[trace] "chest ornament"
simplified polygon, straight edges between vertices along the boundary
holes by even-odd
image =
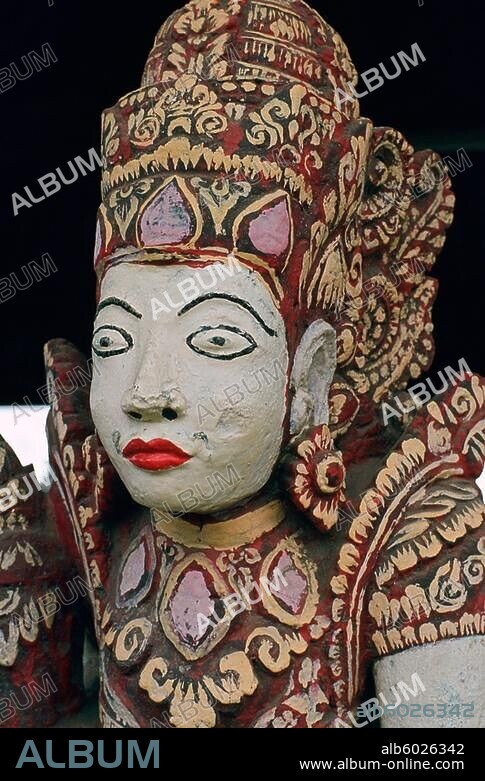
[[[103,620],[104,637],[118,665],[127,671],[141,668],[136,674],[138,684],[153,703],[168,705],[170,722],[177,727],[214,727],[217,721],[216,706],[237,706],[245,696],[251,696],[258,687],[257,668],[279,675],[291,667],[293,656],[305,654],[311,641],[321,638],[329,621],[316,614],[319,600],[315,565],[308,560],[294,536],[284,538],[263,560],[255,547],[221,553],[214,563],[206,553],[189,551],[182,556],[179,549],[167,574],[165,562],[160,562],[160,572],[165,574],[154,600],[154,608],[147,617],[141,617],[125,622],[117,632],[113,612],[107,607]],[[223,645],[221,655],[202,671],[197,663],[213,651],[225,638],[230,642]],[[173,664],[173,652],[167,652],[165,638],[182,656],[180,664]],[[167,542],[159,539],[157,547],[162,551],[167,550]]]

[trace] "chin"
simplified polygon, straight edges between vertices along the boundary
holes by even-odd
[[[140,506],[174,515],[198,515],[203,516],[232,509],[238,506],[262,489],[271,475],[260,472],[257,484],[248,476],[237,472],[235,468],[229,467],[200,476],[198,479],[188,479],[188,475],[176,474],[176,470],[165,473],[153,473],[135,477],[123,470],[118,473],[134,502]]]
[[[175,516],[194,515],[204,517],[212,514],[230,510],[240,505],[250,497],[246,496],[230,495],[223,497],[218,497],[217,501],[213,502],[209,501],[204,502],[200,501],[192,505],[187,499],[183,505],[176,495],[170,495],[153,492],[146,493],[140,492],[139,487],[131,486],[125,483],[127,489],[134,502],[139,505],[160,514],[161,520],[164,513]]]

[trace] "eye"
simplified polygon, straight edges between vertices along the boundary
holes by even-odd
[[[123,329],[115,326],[102,326],[94,332],[92,346],[93,352],[100,357],[108,357],[122,354],[127,352],[133,345],[133,339],[129,333]]]
[[[231,360],[251,353],[257,346],[253,337],[249,334],[236,327],[224,325],[215,327],[205,326],[189,336],[186,341],[187,345],[197,353],[202,355],[220,360]]]

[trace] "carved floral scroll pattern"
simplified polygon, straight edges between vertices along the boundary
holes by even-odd
[[[127,670],[135,670],[139,686],[154,704],[168,704],[172,726],[215,727],[217,722],[217,706],[240,704],[244,697],[251,696],[259,686],[257,672],[258,666],[279,675],[291,666],[293,657],[303,655],[311,643],[321,639],[329,622],[316,614],[318,602],[318,586],[313,569],[296,542],[291,537],[282,540],[272,553],[263,560],[255,548],[243,548],[218,555],[216,568],[205,554],[185,554],[180,547],[168,571],[162,561],[163,575],[158,617],[142,617],[126,621],[108,604],[101,621],[104,643],[111,651],[116,662]],[[204,569],[213,580],[220,596],[243,592],[250,582],[261,582],[270,576],[275,562],[281,555],[290,556],[294,565],[306,580],[308,594],[297,616],[284,608],[273,595],[262,591],[264,610],[269,619],[260,620],[260,626],[250,631],[240,648],[226,654],[215,649],[231,629],[232,619],[229,615],[199,645],[197,651],[190,651],[170,625],[170,606],[185,572]],[[160,629],[182,656],[194,662],[198,659],[211,659],[210,665],[205,665],[201,675],[187,667],[175,666],[157,652]],[[192,713],[188,724],[181,716],[181,705],[184,712]],[[246,601],[246,610],[254,611],[254,603]],[[165,550],[166,543],[159,537],[157,545]]]
[[[448,637],[483,632],[483,610],[465,611],[466,604],[474,605],[476,590],[484,575],[484,540],[475,536],[485,519],[485,511],[478,490],[469,480],[480,473],[485,454],[485,422],[483,418],[485,383],[474,375],[463,387],[452,390],[440,405],[433,401],[422,416],[417,416],[412,426],[413,431],[389,457],[375,480],[375,487],[365,494],[360,505],[360,513],[349,528],[348,541],[341,547],[338,564],[339,572],[330,582],[334,596],[333,619],[347,638],[344,666],[334,672],[347,688],[347,700],[350,705],[361,681],[360,663],[368,614],[377,627],[371,639],[378,653],[384,655],[409,646]],[[419,565],[438,557],[443,550],[442,563],[419,582]],[[464,541],[461,554],[450,554],[448,547]],[[392,584],[392,598],[386,595]],[[475,551],[469,551],[470,544],[475,544]],[[344,617],[351,619],[342,623]]]
[[[52,606],[61,607],[59,602],[44,573],[49,573],[49,563],[46,559],[46,554],[44,518],[45,513],[41,498],[37,493],[37,487],[31,484],[35,479],[28,472],[29,467],[22,467],[10,445],[0,437],[0,481],[3,505],[13,499],[14,504],[0,512],[0,575],[2,582],[0,589],[0,667],[12,668],[17,660],[22,644],[31,644],[37,641],[43,629],[51,630],[54,622],[55,612]],[[21,511],[17,505],[22,501]]]

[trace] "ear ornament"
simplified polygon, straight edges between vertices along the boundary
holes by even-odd
[[[338,522],[338,506],[345,501],[345,484],[346,472],[341,451],[334,449],[332,437],[328,426],[320,425],[309,430],[292,446],[285,464],[287,489],[294,505],[301,511],[306,514],[318,529],[323,532],[328,531]]]

